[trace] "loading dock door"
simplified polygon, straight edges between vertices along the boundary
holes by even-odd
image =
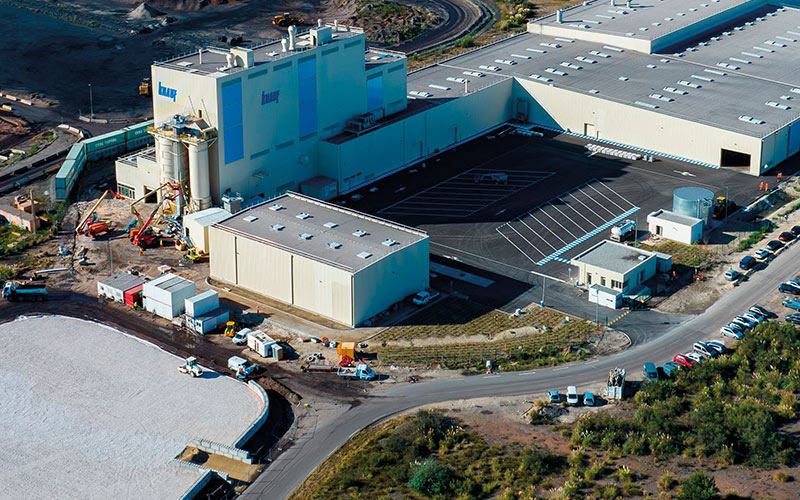
[[[721,154],[720,167],[750,167],[751,155],[749,154],[739,152],[725,149],[721,149]]]

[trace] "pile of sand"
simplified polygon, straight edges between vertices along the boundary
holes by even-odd
[[[128,13],[126,17],[129,19],[142,20],[151,20],[166,14],[152,7],[146,3],[142,3]]]

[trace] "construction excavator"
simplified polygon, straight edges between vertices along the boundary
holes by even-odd
[[[94,238],[109,231],[108,223],[97,220],[96,211],[100,205],[109,195],[122,200],[123,197],[115,192],[107,189],[92,206],[86,214],[79,222],[75,230],[76,234],[81,235],[86,234],[92,238]]]

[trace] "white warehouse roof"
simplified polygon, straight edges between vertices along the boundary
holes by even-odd
[[[216,223],[229,218],[232,214],[221,208],[214,207],[185,215],[183,216],[184,223],[188,221],[194,222],[200,226],[203,227],[211,226]]]
[[[295,193],[290,192],[245,210],[215,225],[214,227],[304,256],[355,272],[365,268],[396,251],[429,238],[425,232]]]
[[[648,213],[647,219],[648,223],[654,220],[662,220],[681,225],[692,227],[703,222],[702,220],[697,218],[681,215],[671,211],[660,209],[649,214]]]
[[[624,274],[634,269],[650,258],[658,255],[657,253],[643,250],[611,241],[606,240],[599,243],[572,259],[572,264],[582,263],[619,273]]]

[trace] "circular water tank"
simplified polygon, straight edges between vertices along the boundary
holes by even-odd
[[[710,225],[713,209],[714,193],[708,189],[697,187],[682,187],[677,189],[673,193],[673,211],[677,214],[697,218],[703,220],[705,225]]]

